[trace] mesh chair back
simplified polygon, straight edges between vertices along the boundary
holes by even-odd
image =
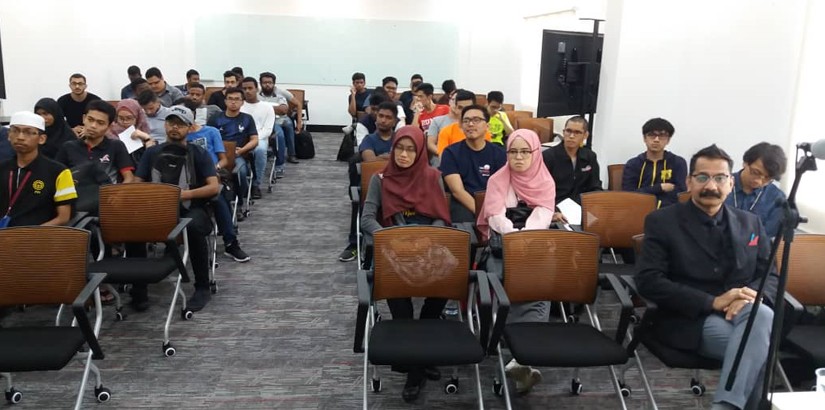
[[[88,231],[68,227],[46,226],[28,226],[0,229],[0,305],[71,304],[86,284],[87,256],[90,235]]]
[[[388,160],[375,160],[377,161],[363,162],[361,164],[361,194],[360,199],[362,206],[366,198],[370,181],[373,175],[377,174],[385,168]]]
[[[475,210],[475,214],[476,218],[481,214],[481,210],[482,210],[486,195],[486,191],[481,191],[474,193]]]
[[[637,258],[641,256],[642,254],[644,238],[645,234],[639,234],[632,237],[633,241],[633,246],[634,252]]]
[[[224,141],[223,144],[225,149],[225,153],[227,160],[227,168],[229,171],[233,171],[235,166],[235,161],[236,157],[235,150],[237,146],[237,143],[233,141]]]
[[[622,191],[622,181],[624,166],[624,164],[612,164],[608,166],[608,189],[611,191]]]
[[[534,114],[530,111],[518,110],[514,110],[512,111],[505,111],[506,116],[507,115],[510,122],[514,129],[518,129],[518,120],[521,118],[532,118]]]
[[[553,141],[554,135],[553,131],[554,129],[553,119],[549,118],[519,118],[518,121],[517,129],[529,129],[535,132],[539,137],[540,143],[547,143]]]
[[[689,201],[691,197],[690,192],[688,191],[683,191],[685,192],[680,192],[678,195],[678,200],[680,203],[684,203]]]
[[[410,226],[389,227],[374,232],[374,286],[373,295],[376,300],[391,298],[414,297],[434,297],[465,300],[467,296],[470,237],[468,232],[448,227],[418,226]]]
[[[632,236],[644,233],[644,222],[646,215],[655,210],[657,205],[656,197],[650,194],[631,192],[600,191],[581,194],[582,214],[582,229],[586,232],[591,232],[598,235],[602,248],[631,248],[633,244]]]
[[[825,235],[809,234],[797,234],[792,242],[788,268],[787,291],[801,303],[808,306],[819,305],[825,305],[825,270],[822,263],[822,256],[825,252]],[[777,269],[782,258],[784,243],[781,243],[776,257]]]
[[[589,304],[595,302],[599,264],[599,238],[594,234],[561,230],[526,230],[503,235],[503,244],[504,288],[509,299],[512,303],[546,300]]]
[[[136,242],[161,242],[166,240],[168,235],[178,223],[179,219],[180,188],[169,184],[153,183],[103,185],[100,190],[100,209],[99,214],[101,231],[105,243]]]
[[[515,109],[515,105],[513,104],[506,103],[502,104],[502,110],[507,111],[514,111]]]
[[[301,89],[287,89],[294,97],[298,104],[297,106],[290,102],[289,105],[290,113],[297,113],[300,118],[303,109],[305,98],[305,90]]]

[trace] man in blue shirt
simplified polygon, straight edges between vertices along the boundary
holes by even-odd
[[[244,97],[242,89],[237,87],[233,87],[225,90],[225,97],[226,111],[215,116],[208,121],[207,125],[218,129],[223,141],[236,142],[235,155],[235,166],[233,173],[238,174],[240,181],[240,191],[243,196],[247,191],[247,177],[250,171],[247,159],[244,156],[252,152],[258,144],[258,129],[252,116],[239,111],[244,102]]]
[[[487,142],[484,137],[488,131],[489,113],[485,107],[476,104],[463,108],[461,116],[461,127],[467,139],[448,146],[442,153],[440,167],[445,183],[451,194],[451,218],[453,222],[475,222],[475,203],[474,194],[481,191],[485,191],[489,177],[506,165],[506,152],[501,146]]]
[[[141,72],[139,67],[135,65],[128,66],[127,73],[130,83],[126,85],[121,89],[120,96],[121,99],[136,98],[136,93],[134,92],[132,83],[136,80],[142,77]]]
[[[770,238],[774,238],[779,232],[782,215],[782,207],[776,200],[785,200],[785,195],[772,181],[779,180],[786,170],[787,160],[784,152],[780,146],[762,142],[748,149],[743,156],[743,169],[733,175],[734,179],[734,189],[726,200],[726,204],[735,208],[748,211],[758,215]]]

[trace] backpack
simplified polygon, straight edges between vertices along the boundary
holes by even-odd
[[[188,144],[186,147],[174,144],[166,143],[161,146],[160,151],[154,160],[151,171],[152,182],[156,182],[165,183],[177,186],[183,190],[187,190],[196,186],[194,160],[194,155],[192,151],[196,146]],[[184,209],[189,209],[192,202],[188,200],[180,202]]]
[[[315,149],[313,140],[311,134],[307,131],[303,131],[295,135],[295,154],[298,159],[310,159],[314,158],[315,154]]]

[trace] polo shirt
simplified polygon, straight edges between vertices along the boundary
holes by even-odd
[[[215,165],[219,162],[218,153],[225,153],[225,148],[219,131],[213,127],[209,126],[202,126],[200,130],[187,134],[186,138],[187,142],[201,147],[209,153]]]
[[[174,101],[184,97],[183,93],[178,89],[166,83],[165,89],[162,93],[157,96],[162,106],[169,107],[173,105]]]
[[[218,129],[221,135],[223,141],[231,141],[236,142],[237,147],[243,147],[249,140],[252,135],[258,135],[258,130],[254,118],[247,113],[239,112],[237,116],[233,117],[227,116],[225,111],[208,120],[207,125]]]
[[[491,143],[486,143],[483,149],[479,151],[472,150],[464,140],[446,148],[442,154],[439,168],[445,177],[452,174],[459,174],[466,191],[472,195],[477,192],[486,190],[489,177],[506,165],[506,153],[502,147]]]
[[[84,140],[75,140],[64,143],[55,160],[69,168],[73,169],[89,162],[98,162],[112,183],[118,183],[123,181],[122,173],[129,171],[134,171],[135,168],[131,158],[123,142],[119,140],[114,140],[104,137],[102,141],[96,147],[90,147]]]
[[[65,166],[42,155],[38,155],[26,168],[17,168],[16,157],[0,163],[0,212],[4,215],[9,206],[10,199],[19,186],[23,186],[19,196],[10,213],[11,218],[9,226],[40,225],[56,217],[56,210],[58,206],[72,203],[77,197],[71,173]],[[26,180],[25,175],[30,171],[31,175]],[[13,183],[9,187],[9,177]]]

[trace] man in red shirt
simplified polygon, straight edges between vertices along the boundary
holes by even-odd
[[[413,107],[414,115],[411,125],[420,127],[426,134],[431,122],[433,118],[448,114],[450,110],[447,105],[438,105],[433,102],[432,97],[434,89],[431,83],[422,83],[415,88],[415,102]]]

